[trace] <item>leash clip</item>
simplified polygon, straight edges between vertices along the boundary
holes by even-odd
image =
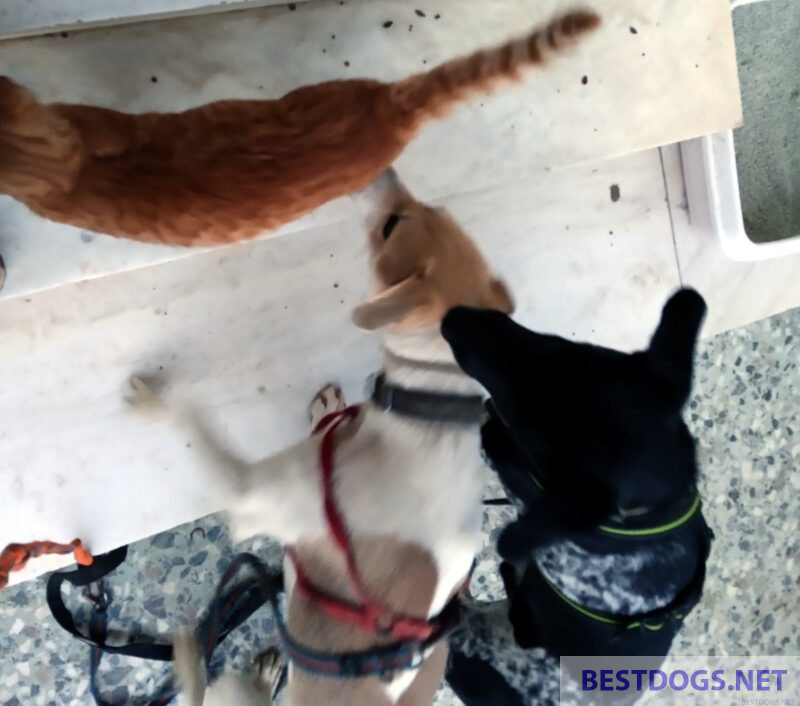
[[[100,580],[87,584],[82,593],[84,600],[93,604],[94,608],[97,612],[105,612],[108,608],[112,601],[112,597],[111,592],[108,588],[104,580]]]
[[[414,643],[412,650],[412,656],[408,668],[411,669],[417,669],[421,667],[425,660],[427,651],[421,643]]]

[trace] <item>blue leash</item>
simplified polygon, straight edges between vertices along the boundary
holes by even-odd
[[[236,556],[221,579],[207,616],[198,628],[197,635],[203,648],[207,669],[217,646],[235,629],[266,603],[270,604],[278,631],[284,657],[298,668],[317,675],[332,678],[379,677],[385,679],[405,670],[418,668],[438,642],[443,641],[461,620],[460,604],[455,596],[432,622],[434,629],[426,641],[405,640],[356,652],[333,653],[321,652],[298,643],[291,637],[282,616],[279,597],[283,589],[282,573],[268,570],[258,558],[246,552]],[[154,642],[141,636],[131,639],[123,645],[108,645],[108,609],[113,597],[102,579],[123,562],[127,551],[124,547],[108,554],[96,557],[92,565],[71,571],[53,573],[48,581],[47,600],[54,618],[67,632],[90,645],[90,690],[97,706],[131,706],[114,704],[103,698],[98,685],[99,668],[104,654],[117,654],[159,661],[172,661],[172,645]],[[83,587],[98,584],[99,592],[85,594],[93,603],[88,636],[78,630],[71,614],[63,603],[61,588],[64,581]],[[143,702],[142,706],[166,706],[176,697],[176,691],[170,678],[155,696]],[[245,566],[255,574],[235,584],[233,580]],[[285,684],[288,669],[284,669],[277,691]]]
[[[172,644],[154,642],[142,636],[131,637],[124,645],[108,645],[108,608],[114,598],[102,579],[124,562],[128,549],[124,547],[96,558],[92,565],[71,571],[54,573],[48,581],[47,592],[48,604],[55,619],[65,630],[90,646],[89,670],[90,674],[90,690],[97,706],[130,706],[130,704],[114,704],[102,696],[98,683],[101,661],[105,654],[117,654],[158,661],[172,661]],[[225,572],[205,619],[198,628],[198,638],[203,648],[207,668],[216,648],[235,629],[272,598],[277,606],[277,597],[282,589],[281,573],[269,573],[254,555],[239,555]],[[87,636],[77,629],[72,615],[63,603],[61,588],[64,581],[87,588],[85,595],[93,604]],[[169,678],[154,696],[144,701],[141,706],[165,706],[174,700],[177,692]],[[246,564],[257,568],[256,576],[230,586],[239,569]],[[99,588],[95,593],[89,590],[94,584]]]

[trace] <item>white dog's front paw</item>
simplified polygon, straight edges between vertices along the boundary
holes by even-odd
[[[270,693],[274,698],[277,687],[278,687],[285,664],[279,651],[276,647],[272,647],[259,655],[256,659],[256,673],[259,681]]]
[[[311,420],[312,429],[316,427],[325,416],[331,413],[345,409],[346,405],[341,388],[333,384],[329,384],[322,388],[314,397],[309,408]]]
[[[153,386],[140,377],[133,374],[128,380],[129,392],[124,397],[125,401],[132,407],[138,410],[148,412],[157,411],[163,407],[163,402]]]

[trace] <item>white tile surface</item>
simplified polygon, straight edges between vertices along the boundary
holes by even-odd
[[[486,3],[442,0],[425,3],[426,18],[419,18],[406,0],[353,1],[315,0],[290,11],[283,6],[77,33],[0,43],[1,70],[36,89],[44,98],[97,103],[131,111],[180,109],[220,97],[276,97],[301,84],[345,76],[399,77],[532,27],[564,5],[558,0],[492,0],[490,12]],[[446,121],[429,126],[400,159],[400,169],[422,194],[437,197],[509,183],[539,174],[543,167],[556,167],[629,152],[737,124],[741,116],[727,0],[706,0],[698,7],[694,0],[608,0],[602,4],[605,27],[574,54],[530,74],[524,84],[466,106]],[[86,244],[74,229],[44,223],[7,199],[0,199],[0,248],[10,272],[2,297],[16,296],[65,283],[174,259],[187,252],[97,238]],[[320,222],[335,223],[348,215],[341,203],[303,223],[291,225],[290,231]]]
[[[306,406],[315,389],[332,380],[342,382],[353,400],[378,364],[378,339],[357,331],[349,322],[349,311],[366,290],[366,251],[361,223],[351,220],[181,260],[0,302],[0,376],[0,518],[0,544],[34,538],[69,539],[80,535],[97,553],[218,509],[213,490],[197,480],[199,459],[170,428],[144,424],[126,410],[121,400],[124,380],[134,371],[158,373],[168,380],[175,394],[193,399],[209,408],[234,446],[253,459],[281,448],[307,433]],[[627,348],[644,345],[666,297],[679,284],[658,150],[652,150],[614,160],[572,168],[443,200],[473,235],[518,296],[518,319],[539,329]],[[610,200],[610,184],[619,184],[621,199]],[[42,570],[43,564],[33,564],[25,577]]]
[[[703,331],[703,336],[710,336],[800,306],[800,255],[750,263],[731,260],[722,250],[717,235],[705,219],[695,217],[688,211],[678,145],[671,145],[662,149],[679,265],[683,282],[698,289],[706,298],[709,310]]]
[[[92,26],[102,26],[189,14],[227,11],[257,6],[287,5],[283,0],[44,0],[4,0],[0,6],[0,39],[5,38],[42,34],[60,30],[85,29]]]
[[[8,271],[5,285],[0,294],[0,300],[23,295],[72,282],[91,279],[198,254],[204,250],[136,243],[63,225],[34,216],[21,204],[5,196],[0,196],[0,250]],[[300,219],[287,224],[270,236],[274,237],[352,218],[355,214],[352,199],[344,198],[329,203]]]
[[[678,276],[658,151],[654,149],[628,156],[561,170],[508,185],[448,198],[444,202],[474,233],[497,270],[506,278],[517,299],[517,319],[536,330],[629,350],[644,346],[657,320],[667,294],[680,285]],[[612,203],[609,190],[613,184],[620,188],[620,200]]]
[[[284,0],[69,0],[63,3],[50,0],[4,0],[0,8],[0,38],[23,36],[74,28],[84,29],[90,26],[114,24],[160,18],[167,16],[205,12],[222,12],[251,6],[286,5]],[[758,0],[730,0],[732,6]]]

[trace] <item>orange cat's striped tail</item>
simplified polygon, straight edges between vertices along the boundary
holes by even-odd
[[[398,115],[406,115],[408,133],[413,133],[428,120],[439,116],[474,94],[490,90],[503,80],[513,80],[519,78],[521,68],[545,64],[550,57],[573,45],[583,35],[599,26],[601,19],[596,13],[586,10],[576,10],[566,14],[537,29],[526,37],[511,41],[494,49],[478,51],[471,55],[452,60],[429,71],[388,85],[386,109],[392,112],[396,121]]]

